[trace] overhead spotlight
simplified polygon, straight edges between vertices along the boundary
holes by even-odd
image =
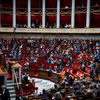
[[[98,4],[97,2],[95,6],[98,6]]]
[[[66,9],[70,8],[66,5],[65,8]]]

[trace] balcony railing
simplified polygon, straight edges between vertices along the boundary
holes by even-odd
[[[100,34],[100,28],[65,28],[67,29],[59,28],[6,28],[2,27],[4,28],[0,28],[0,33],[55,33],[56,34],[61,33],[72,34],[76,33],[77,34],[86,34],[84,33],[88,34],[92,34],[97,33],[95,34]]]

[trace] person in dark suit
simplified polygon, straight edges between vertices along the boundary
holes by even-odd
[[[1,87],[1,100],[10,100],[10,96],[9,91],[6,87],[7,86],[3,85]]]

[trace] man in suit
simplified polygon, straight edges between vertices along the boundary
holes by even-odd
[[[6,87],[7,86],[3,85],[1,87],[1,100],[10,100],[10,96],[9,91]]]

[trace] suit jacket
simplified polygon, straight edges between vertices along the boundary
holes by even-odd
[[[10,100],[10,96],[8,88],[7,90],[6,88],[4,94],[2,89],[1,94],[1,100]]]

